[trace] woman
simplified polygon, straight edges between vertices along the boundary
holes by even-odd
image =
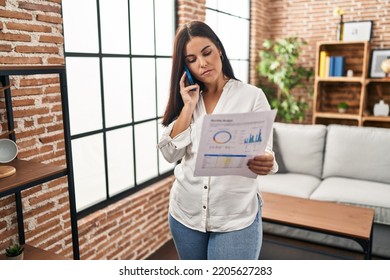
[[[207,114],[236,113],[271,110],[263,91],[236,79],[222,43],[209,26],[202,22],[196,21],[184,25],[176,34],[174,45],[170,95],[162,123],[166,127],[158,146],[167,161],[171,162],[182,161],[175,168],[174,172],[176,179],[171,190],[168,219],[175,246],[181,259],[258,259],[262,242],[261,205],[257,179],[237,176],[193,177],[203,117]],[[259,175],[264,175],[278,171],[272,150],[272,137],[270,137],[265,154],[257,156],[248,161],[248,169]],[[189,78],[184,70],[186,65],[191,73],[194,84],[189,85]]]

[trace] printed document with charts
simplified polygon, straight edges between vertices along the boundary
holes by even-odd
[[[194,176],[208,176],[239,175],[254,178],[258,175],[248,169],[247,164],[248,160],[257,155],[264,154],[272,129],[276,114],[276,110],[271,110],[267,111],[233,114],[224,114],[206,115],[203,121],[201,138],[195,167]]]

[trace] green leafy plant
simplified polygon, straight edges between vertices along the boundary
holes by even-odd
[[[6,253],[5,253],[7,257],[15,257],[19,255],[24,251],[24,247],[21,245],[17,243],[15,243],[10,245],[5,249]]]
[[[344,102],[340,102],[338,105],[338,108],[341,109],[347,109],[348,108],[348,104]]]
[[[258,72],[261,77],[266,77],[272,83],[277,86],[278,90],[275,94],[268,94],[265,92],[270,99],[271,106],[278,110],[278,116],[281,121],[290,122],[297,120],[302,121],[304,120],[308,106],[307,102],[301,96],[297,98],[292,94],[293,89],[300,87],[306,91],[310,97],[313,93],[313,84],[311,80],[314,75],[313,69],[304,67],[299,64],[299,60],[303,45],[308,44],[303,39],[296,37],[288,37],[288,38],[276,40],[265,40],[263,44],[263,49],[259,51],[260,61],[257,68]]]
[[[340,102],[337,106],[338,109],[340,113],[342,113],[346,112],[346,111],[348,108],[348,104],[345,102]]]

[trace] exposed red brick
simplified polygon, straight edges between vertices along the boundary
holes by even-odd
[[[11,52],[12,50],[12,46],[8,44],[0,44],[0,52]]]
[[[37,20],[43,22],[52,23],[61,24],[62,22],[62,18],[59,16],[51,16],[40,14],[38,15],[37,16]]]
[[[33,17],[32,14],[24,12],[13,11],[9,10],[0,10],[0,18],[8,18],[15,19],[28,20],[32,20]]]
[[[53,57],[51,57],[47,59],[48,64],[59,65],[64,65],[65,63],[65,62],[64,58],[57,57],[59,58]]]
[[[39,38],[39,42],[49,43],[53,43],[62,44],[64,41],[63,37],[59,36],[47,35],[41,35]]]
[[[36,11],[51,12],[59,14],[61,13],[61,9],[60,6],[56,5],[57,6],[50,5],[38,4],[27,2],[19,2],[18,4],[18,8],[27,10]]]
[[[42,58],[38,57],[0,57],[0,64],[21,64],[25,65],[38,64],[42,64]]]
[[[21,23],[17,23],[9,22],[11,23],[7,23],[7,29],[11,30],[15,30],[33,32],[41,32],[50,33],[52,30],[53,29],[49,26],[34,24]]]
[[[38,46],[16,46],[15,49],[16,52],[21,53],[41,53],[58,54],[59,52],[59,51],[58,47],[54,47]]]
[[[21,80],[20,82],[20,86],[26,87],[29,86],[35,86],[48,85],[56,83],[59,83],[59,78],[57,77],[50,77],[46,76],[46,78],[38,78],[40,79],[34,78],[26,78]]]
[[[5,33],[0,33],[0,41],[2,40],[7,41],[11,41],[26,42],[30,42],[31,40],[31,39],[30,35],[24,34]]]

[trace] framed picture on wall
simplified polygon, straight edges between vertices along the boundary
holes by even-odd
[[[344,22],[343,27],[343,41],[370,41],[371,39],[372,33],[372,29],[373,21],[354,21],[352,22]]]
[[[378,78],[385,77],[385,73],[382,71],[381,67],[381,63],[388,57],[390,57],[390,49],[381,49],[377,50],[372,50],[371,56],[370,75],[371,78]]]

